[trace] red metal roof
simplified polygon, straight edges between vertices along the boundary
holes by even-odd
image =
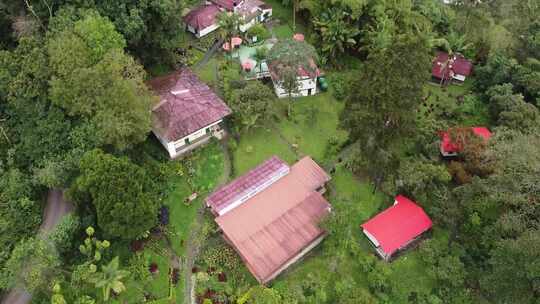
[[[397,203],[391,207],[380,213],[365,223],[360,226],[375,238],[378,242],[381,248],[387,255],[391,255],[417,237],[432,227],[432,222],[422,208],[409,199],[399,194],[395,199]]]
[[[192,10],[184,17],[184,21],[189,25],[197,30],[201,30],[210,26],[217,23],[217,15],[221,12],[218,6],[214,5],[204,5],[196,8]]]
[[[232,11],[234,8],[236,6],[243,1],[240,0],[209,0],[219,6]]]
[[[197,76],[187,69],[184,69],[165,76],[155,78],[147,82],[150,88],[160,96],[160,102],[152,109],[153,125],[153,131],[169,141],[176,141],[190,134],[222,119],[231,113],[230,108],[205,84],[199,80]]]
[[[215,213],[219,214],[226,208],[248,194],[254,192],[259,192],[265,189],[260,189],[266,182],[272,182],[272,178],[279,178],[288,173],[290,169],[287,164],[276,156],[272,157],[247,173],[228,184],[218,189],[206,198],[206,203]]]
[[[444,52],[438,52],[437,56],[433,62],[432,69],[432,75],[438,79],[442,79],[444,74],[444,79],[451,79],[455,75],[470,76],[473,66],[471,62],[465,58],[460,54],[453,55],[453,57],[449,59],[449,54]]]
[[[448,153],[458,153],[463,149],[462,144],[457,142],[453,142],[450,135],[450,130],[440,133],[441,139],[441,151]],[[487,141],[491,138],[491,132],[485,127],[472,127],[467,129],[472,130],[473,133]]]
[[[306,157],[290,167],[290,172],[283,177],[274,182],[268,187],[234,209],[215,219],[226,237],[240,255],[249,269],[259,282],[266,283],[278,274],[287,263],[293,261],[295,257],[325,233],[319,226],[319,221],[330,211],[330,205],[316,190],[327,182],[331,178],[311,158]]]

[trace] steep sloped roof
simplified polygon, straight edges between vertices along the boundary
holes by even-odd
[[[292,165],[289,173],[271,184],[270,186],[256,194],[247,201],[221,216],[217,217],[216,221],[225,235],[241,256],[250,270],[259,282],[265,283],[273,278],[280,270],[284,266],[318,238],[324,234],[323,230],[318,227],[319,220],[330,211],[330,205],[316,190],[327,182],[330,178],[311,158],[307,157]]]
[[[204,5],[196,8],[190,11],[184,18],[184,20],[187,24],[196,29],[201,30],[210,26],[217,23],[217,15],[221,12],[218,6],[214,5]]]
[[[169,141],[176,141],[194,132],[222,119],[232,113],[229,107],[205,84],[199,80],[197,76],[187,69],[184,69],[168,75],[152,79],[146,84],[160,96],[160,102],[152,109],[153,123],[153,131]]]
[[[455,75],[459,75],[468,76],[471,74],[473,66],[472,62],[466,59],[463,55],[459,54],[454,55],[449,61],[449,54],[444,52],[438,52],[437,56],[433,62],[432,69],[432,75],[439,79],[443,79],[441,78],[449,79]]]
[[[378,242],[381,248],[387,255],[391,255],[424,232],[432,227],[432,222],[422,208],[409,199],[399,194],[395,199],[397,203],[377,215],[365,223],[360,226],[375,238]]]

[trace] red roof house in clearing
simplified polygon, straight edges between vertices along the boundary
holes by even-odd
[[[219,189],[205,201],[214,210],[222,211],[226,208],[231,209],[218,216],[215,220],[223,232],[224,237],[237,251],[251,272],[260,283],[267,283],[289,266],[322,241],[325,234],[318,224],[321,219],[330,212],[330,205],[321,194],[330,178],[311,158],[305,157],[290,167],[278,158],[273,157],[233,182]],[[241,203],[236,203],[238,198],[244,198]]]
[[[440,132],[441,142],[440,148],[442,156],[454,156],[458,154],[463,148],[460,143],[453,142],[450,135],[450,131]],[[473,127],[469,128],[466,128],[472,130],[473,134],[483,139],[487,142],[491,138],[492,134],[487,128],[483,127]]]
[[[471,61],[467,60],[464,56],[460,54],[456,54],[449,58],[449,54],[444,52],[439,52],[437,56],[433,62],[432,69],[432,76],[438,79],[450,80],[454,79],[462,81],[471,74],[473,65]]]
[[[376,248],[378,254],[384,259],[388,261],[397,251],[404,248],[422,234],[432,227],[432,222],[422,208],[409,199],[401,195],[397,195],[393,206],[380,213],[365,223],[361,225],[365,234]]]
[[[154,133],[159,137],[169,142],[174,142],[190,134],[206,127],[222,119],[232,113],[231,109],[205,84],[199,80],[197,76],[187,69],[184,69],[162,77],[155,78],[147,82],[150,88],[160,96],[160,102],[152,109],[153,129]]]
[[[199,33],[204,29],[216,24],[218,15],[221,11],[218,6],[214,5],[204,5],[196,8],[190,11],[184,18],[185,23],[189,25]]]

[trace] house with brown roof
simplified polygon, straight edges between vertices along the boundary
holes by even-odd
[[[291,166],[274,156],[242,176],[218,189],[206,198],[206,204],[216,216],[215,220],[222,232],[225,239],[238,253],[250,271],[259,282],[264,284],[272,280],[316,246],[323,240],[325,233],[319,226],[321,219],[330,213],[331,207],[329,203],[323,196],[326,184],[330,179],[329,175],[308,156]]]
[[[198,38],[203,37],[219,28],[217,20],[217,16],[222,12],[219,6],[212,4],[208,4],[197,7],[192,10],[184,17],[184,21],[186,24],[186,29],[190,32],[194,34]]]
[[[200,81],[196,75],[186,68],[168,75],[155,78],[146,83],[160,97],[160,101],[152,109],[152,131],[166,149],[172,159],[201,146],[213,137],[220,139],[224,137],[226,133],[223,127],[223,119],[232,113],[231,109],[204,83]]]
[[[467,59],[461,54],[455,54],[451,55],[445,52],[438,52],[437,55],[432,64],[432,78],[442,83],[447,83],[453,81],[464,82],[466,78],[472,73],[473,65],[471,61]]]
[[[217,16],[222,12],[237,13],[243,21],[240,27],[240,31],[245,32],[255,24],[264,22],[272,16],[272,7],[260,0],[208,0],[203,4],[191,10],[184,18],[186,25],[186,29],[194,34],[198,39],[219,28],[218,20]]]

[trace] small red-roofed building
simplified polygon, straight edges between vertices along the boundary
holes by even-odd
[[[198,39],[219,28],[218,15],[225,12],[238,14],[242,22],[239,27],[240,32],[245,32],[255,24],[264,22],[272,16],[272,7],[260,0],[207,0],[204,4],[194,8],[183,18],[188,31],[193,33]]]
[[[398,252],[404,249],[413,242],[421,237],[426,232],[432,228],[432,221],[420,206],[403,195],[396,196],[393,205],[361,225],[363,232],[373,245],[378,255],[386,261],[390,261],[393,256]]]
[[[451,133],[453,132],[459,134],[461,130],[466,132],[469,131],[476,136],[482,139],[487,143],[493,134],[485,127],[471,127],[469,128],[451,129],[446,131],[440,132],[439,135],[441,139],[440,148],[441,154],[445,157],[450,157],[457,156],[463,149],[464,142],[467,138],[453,139]]]
[[[155,78],[147,82],[148,86],[160,97],[160,101],[152,108],[152,131],[166,149],[171,159],[182,155],[207,142],[213,137],[220,139],[224,137],[226,133],[223,124],[223,119],[232,113],[231,109],[204,83],[191,71],[187,69],[183,69],[168,75]]]
[[[445,52],[439,52],[433,62],[432,69],[432,77],[436,79],[445,83],[455,80],[460,82],[464,82],[466,78],[472,73],[473,65],[471,61],[467,59],[461,54],[455,54],[451,56]]]
[[[330,179],[329,175],[309,157],[305,157],[291,166],[274,156],[230,183],[221,187],[206,198],[206,204],[216,216],[215,220],[222,232],[224,238],[238,253],[249,270],[260,283],[265,284],[272,280],[291,265],[300,259],[323,240],[326,234],[319,226],[320,221],[331,211],[330,203],[323,197],[325,185]]]
[[[219,25],[217,21],[217,17],[222,11],[218,6],[213,4],[199,6],[193,9],[184,17],[184,21],[187,27],[187,30],[192,33],[198,38],[203,37],[219,28]]]

